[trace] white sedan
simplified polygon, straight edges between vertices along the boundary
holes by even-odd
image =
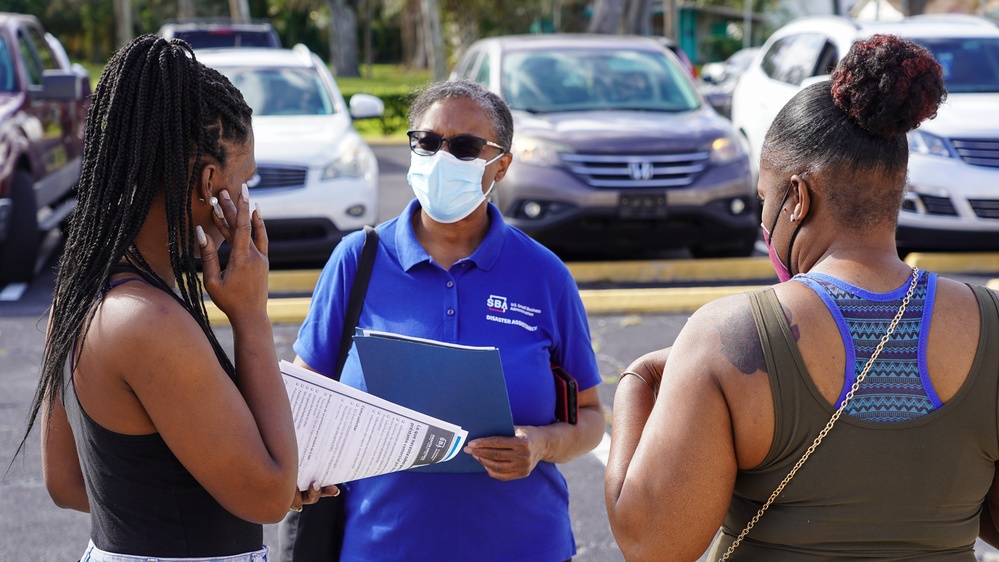
[[[259,203],[267,224],[271,262],[322,262],[345,234],[378,222],[378,164],[372,151],[352,126],[353,119],[380,117],[385,109],[379,98],[363,94],[353,96],[348,107],[325,63],[302,44],[290,49],[251,48],[198,50],[197,59],[226,75],[241,92],[252,109],[257,172],[249,183],[252,201]]]

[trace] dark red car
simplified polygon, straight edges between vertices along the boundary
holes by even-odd
[[[29,281],[34,275],[40,244],[44,236],[58,228],[75,206],[75,188],[80,172],[85,122],[90,99],[89,79],[84,69],[71,67],[62,47],[55,38],[47,34],[34,16],[0,13],[0,284]]]

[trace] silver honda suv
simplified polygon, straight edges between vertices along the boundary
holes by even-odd
[[[659,42],[651,38],[556,34],[489,38],[474,43],[458,63],[451,79],[472,79],[498,94],[510,105],[514,118],[513,162],[506,177],[496,187],[492,198],[509,221],[564,257],[595,254],[634,255],[688,247],[693,255],[708,257],[751,255],[760,229],[755,194],[747,154],[730,125],[703,100],[680,61]]]

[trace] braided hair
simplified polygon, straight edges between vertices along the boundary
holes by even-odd
[[[196,267],[194,226],[191,203],[200,171],[212,161],[223,167],[227,159],[226,143],[245,143],[251,133],[251,110],[240,93],[221,73],[198,62],[191,48],[183,40],[168,40],[152,35],[142,35],[120,48],[105,66],[93,96],[87,122],[77,205],[69,226],[67,240],[57,276],[42,369],[21,450],[46,398],[50,406],[64,388],[67,363],[81,346],[105,286],[116,265],[126,260],[147,282],[173,296],[194,317],[211,344],[220,363],[231,378],[235,376],[235,368],[210,327],[202,296],[203,286]],[[160,191],[164,201],[171,269],[177,286],[176,290],[155,272],[133,242]]]

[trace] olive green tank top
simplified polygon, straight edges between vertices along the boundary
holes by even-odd
[[[999,449],[999,303],[986,288],[972,286],[980,308],[981,334],[973,367],[961,388],[944,406],[916,419],[891,423],[863,421],[844,414],[729,560],[808,561],[841,559],[975,561],[973,546],[979,531],[979,515],[983,500],[992,483]],[[775,427],[771,450],[758,468],[738,472],[733,498],[720,533],[708,556],[716,562],[811,444],[835,411],[812,382],[772,287],[749,294],[766,361],[774,403]]]

